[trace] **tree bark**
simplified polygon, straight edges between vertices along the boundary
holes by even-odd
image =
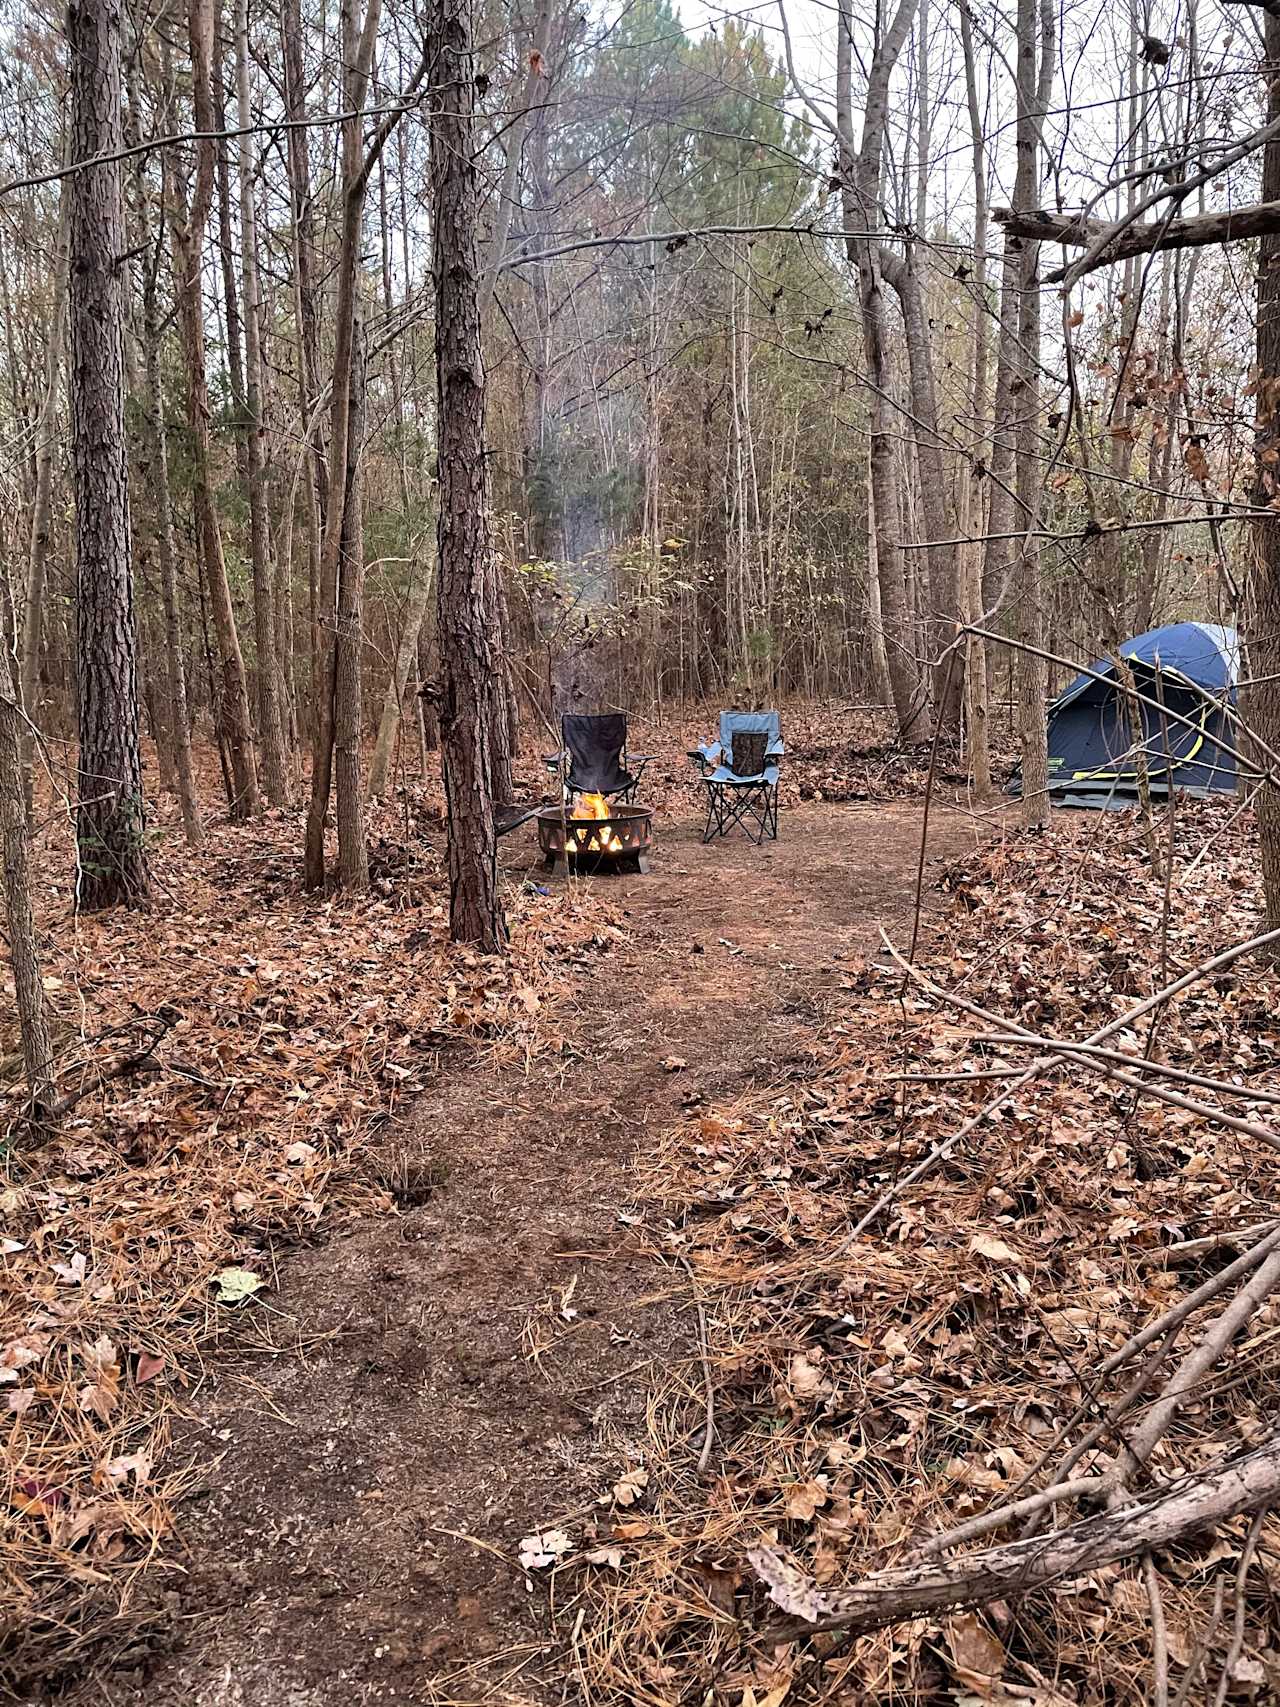
[[[896,290],[903,317],[911,400],[912,423],[924,526],[931,540],[951,539],[956,530],[950,504],[939,419],[936,383],[923,288],[913,253],[904,258],[882,249],[880,257],[881,276]],[[931,644],[939,656],[954,641],[960,616],[959,558],[955,547],[937,546],[928,552]],[[934,707],[936,720],[947,734],[959,735],[964,673],[962,660],[938,662],[934,672]]]
[[[69,277],[67,234],[70,206],[69,180],[63,178],[60,192],[58,245],[54,290],[47,333],[44,393],[36,427],[36,480],[30,528],[26,588],[21,629],[20,698],[27,720],[22,729],[23,769],[29,774],[33,745],[32,724],[38,724],[43,606],[50,537],[57,410],[65,332],[65,319]]]
[[[1280,515],[1275,513],[1280,507],[1280,229],[1263,235],[1258,255],[1256,361],[1255,502],[1273,512],[1253,522],[1254,549],[1246,586],[1245,651],[1253,684],[1245,692],[1244,714],[1249,727],[1274,750],[1280,741]],[[1260,787],[1257,809],[1267,925],[1280,927],[1280,790],[1268,779]],[[1280,19],[1268,12],[1265,18],[1266,119],[1271,123],[1280,118]],[[1263,199],[1280,204],[1280,139],[1268,142],[1263,161]]]
[[[481,343],[478,180],[475,162],[474,119],[475,84],[468,0],[431,0],[427,52],[433,71],[430,152],[433,215],[432,257],[436,315],[439,478],[437,629],[441,674],[438,705],[449,828],[450,925],[452,937],[496,952],[504,946],[505,933],[497,891],[490,746],[497,661],[488,584],[492,576],[488,468],[484,438],[485,376]]]
[[[791,1635],[836,1628],[858,1635],[949,1608],[978,1605],[996,1598],[1009,1599],[1143,1553],[1244,1513],[1269,1508],[1280,1498],[1280,1439],[1279,1435],[1234,1460],[1210,1466],[1121,1509],[1087,1519],[1052,1533],[991,1547],[950,1560],[889,1569],[852,1588],[811,1592],[819,1615],[789,1628]],[[750,1556],[767,1582],[773,1574],[774,1554],[765,1549]],[[1098,1477],[1099,1494],[1106,1494],[1106,1480]]]
[[[1043,826],[1049,821],[1045,662],[1040,654],[1044,641],[1044,600],[1037,535],[1042,487],[1038,453],[1040,379],[1039,244],[1023,239],[1018,257],[1018,340],[1013,354],[1020,383],[1016,445],[1016,494],[1026,531],[1018,551],[1015,584],[1019,639],[1024,643],[1017,659],[1023,812],[1028,826]],[[1017,47],[1018,106],[1016,132],[1015,198],[1024,204],[1035,198],[1037,182],[1037,160],[1044,112],[1048,105],[1054,62],[1054,0],[1031,0],[1018,0]]]
[[[252,166],[253,136],[244,134],[238,141],[238,170],[244,339],[244,369],[243,430],[250,516],[250,533],[257,670],[258,728],[262,751],[262,777],[265,794],[272,805],[284,805],[288,798],[287,766],[281,705],[282,689],[275,607],[275,577],[269,521],[263,409],[263,366],[261,348],[261,313]],[[235,30],[238,127],[247,131],[253,122],[249,80],[248,0],[236,0]]]
[[[177,559],[160,370],[161,330],[154,271],[149,268],[143,292],[144,431],[147,443],[149,479],[155,511],[165,631],[165,661],[177,789],[185,836],[190,847],[201,846],[203,838],[192,760],[190,709],[188,699],[178,592]]]
[[[304,496],[311,614],[312,720],[309,735],[314,752],[318,738],[314,712],[320,701],[319,671],[323,651],[318,621],[321,544],[321,521],[328,508],[328,474],[323,438],[322,412],[317,408],[319,363],[319,308],[315,277],[315,245],[306,108],[300,0],[282,0],[280,19],[286,112],[291,122],[288,137],[289,188],[293,225],[293,254],[299,345],[299,379],[301,426],[310,453],[311,477]]]
[[[229,749],[232,784],[229,805],[232,821],[246,821],[258,810],[258,777],[245,672],[219,526],[211,469],[209,413],[201,285],[201,255],[214,186],[213,114],[210,87],[214,27],[213,0],[190,0],[188,14],[195,126],[205,137],[196,143],[196,177],[190,205],[171,150],[165,157],[170,174],[171,228],[177,298],[188,384],[187,410],[191,436],[193,498],[208,597],[219,655],[220,703],[218,719]]]
[[[1280,237],[1280,199],[1266,199],[1265,188],[1263,202],[1215,213],[1131,225],[1089,261],[1088,272],[1133,256],[1168,250],[1192,248],[1256,238]],[[1008,234],[1037,241],[1085,247],[1093,243],[1107,228],[1108,222],[1029,208],[993,209],[993,217]],[[1047,284],[1061,283],[1066,267],[1045,275]],[[1275,147],[1274,140],[1266,145],[1267,150]]]
[[[972,298],[974,306],[970,407],[974,433],[978,435],[979,454],[971,458],[962,480],[958,532],[966,538],[983,532],[982,458],[987,454],[985,428],[988,407],[987,166],[971,20],[967,9],[960,9],[960,26],[973,161],[975,208]],[[968,641],[965,681],[968,754],[974,792],[981,802],[992,792],[989,732],[989,680],[987,647],[980,635],[970,635]],[[960,548],[962,606],[966,621],[979,624],[986,615],[982,597],[982,546],[967,545]]]
[[[37,932],[32,901],[29,833],[22,748],[24,723],[7,651],[0,647],[0,824],[9,955],[14,978],[15,1000],[25,1072],[33,1110],[37,1116],[53,1102],[53,1056],[40,969]]]
[[[877,532],[876,551],[885,644],[893,699],[901,736],[921,741],[930,735],[929,716],[915,649],[902,549],[902,516],[892,424],[891,378],[880,250],[875,236],[880,222],[880,187],[889,84],[911,26],[919,0],[901,0],[883,38],[877,44],[868,76],[861,146],[855,153],[852,123],[852,19],[849,0],[842,0],[838,18],[837,69],[837,123],[842,205],[847,229],[871,234],[846,238],[847,259],[857,268],[863,335],[870,385],[870,475]]]
[[[363,322],[357,299],[352,334],[352,357],[348,393],[347,455],[340,550],[334,684],[334,772],[339,853],[338,881],[345,889],[360,890],[368,885],[368,862],[364,813],[365,794],[362,782],[362,684],[364,563],[363,549],[362,463],[365,403],[365,372]]]
[[[121,258],[126,250],[120,162],[109,158],[77,172],[71,180],[69,229],[72,457],[76,513],[77,708],[78,714],[77,903],[84,911],[146,901],[150,889],[145,852],[125,431],[124,300]],[[70,74],[72,159],[78,163],[118,154],[123,146],[120,0],[72,0],[67,16]]]
[[[415,664],[420,631],[433,590],[433,580],[429,574],[417,569],[418,578],[412,586],[392,673],[385,698],[369,775],[368,791],[371,798],[381,798],[386,791],[396,736],[402,720],[404,697],[411,672]]]
[[[363,546],[357,535],[359,512],[349,524],[346,519],[347,500],[358,483],[337,476],[362,451],[358,438],[353,442],[352,386],[357,356],[358,276],[363,216],[370,174],[404,106],[385,116],[368,147],[364,143],[362,113],[372,74],[381,0],[369,0],[362,21],[357,20],[356,0],[342,0],[343,81],[342,168],[342,232],[338,263],[335,344],[330,394],[331,403],[330,466],[335,472],[328,483],[317,607],[318,639],[316,733],[304,858],[304,881],[310,890],[324,884],[324,832],[334,774],[337,684],[340,670],[349,693],[358,686],[362,640]],[[358,748],[338,773],[341,787],[353,791],[339,802],[339,830],[347,845],[340,850],[339,876],[360,884],[367,879],[367,855],[363,847],[363,801]],[[404,95],[409,100],[425,74],[428,61],[424,56]],[[344,591],[341,582],[345,564],[355,578]],[[344,647],[355,653],[354,663],[338,656]],[[358,832],[362,844],[357,851],[349,839]]]

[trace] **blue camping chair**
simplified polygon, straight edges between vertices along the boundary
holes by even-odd
[[[702,744],[687,754],[698,767],[707,791],[708,808],[703,843],[727,835],[736,824],[758,847],[766,837],[777,840],[779,766],[785,751],[778,711],[720,713],[718,742]]]

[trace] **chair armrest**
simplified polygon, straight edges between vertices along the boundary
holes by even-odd
[[[559,770],[567,755],[563,750],[553,753],[546,753],[542,755],[545,767],[550,771],[554,772]]]
[[[786,749],[783,741],[780,740],[769,745],[766,750],[766,760],[771,759],[775,761],[780,760],[785,754]]]
[[[638,764],[642,766],[654,760],[657,755],[634,753],[628,751],[623,754],[624,760],[628,763]]]

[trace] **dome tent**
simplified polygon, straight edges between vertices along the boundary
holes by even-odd
[[[1226,708],[1235,706],[1239,666],[1239,643],[1234,629],[1196,622],[1179,622],[1124,641],[1119,650],[1131,667],[1139,695],[1151,794],[1165,797],[1172,788],[1200,795],[1234,790],[1237,764],[1229,748],[1234,743]],[[1138,798],[1130,719],[1116,680],[1114,663],[1108,657],[1075,678],[1049,709],[1047,738],[1050,794],[1054,804],[1099,809],[1131,806]],[[1020,780],[1015,774],[1009,792],[1020,793]]]

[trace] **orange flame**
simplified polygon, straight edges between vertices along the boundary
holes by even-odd
[[[607,801],[602,794],[585,792],[579,796],[573,815],[575,819],[585,818],[606,821],[612,817]],[[622,841],[614,830],[604,830],[593,838],[603,851],[614,852],[621,850]]]

